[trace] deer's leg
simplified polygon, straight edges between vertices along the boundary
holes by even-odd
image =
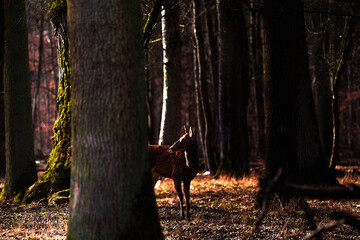
[[[186,203],[186,216],[187,220],[190,220],[190,212],[189,214],[190,205],[189,201],[190,197],[190,181],[187,181],[187,180],[182,183],[184,183],[183,185],[185,197]]]
[[[154,187],[156,183],[160,176],[160,174],[158,174],[153,168],[152,171],[152,179],[153,187]]]
[[[180,209],[181,219],[184,219],[183,202],[183,195],[181,185],[181,180],[179,179],[174,179],[174,183],[175,187],[180,203]]]

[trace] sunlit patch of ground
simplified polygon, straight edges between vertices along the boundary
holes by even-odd
[[[52,239],[56,240],[65,239],[67,227],[68,211],[68,207],[51,207],[43,205],[33,204],[26,206],[21,206],[9,203],[2,203],[0,210],[0,240],[17,239],[25,239],[29,240],[42,239]]]
[[[247,177],[239,179],[224,177],[216,179],[208,175],[200,174],[191,182],[191,221],[180,220],[179,203],[171,178],[158,182],[155,188],[155,192],[159,215],[164,235],[167,240],[180,239],[283,239],[300,239],[310,232],[309,225],[305,217],[305,213],[301,207],[301,199],[294,199],[287,205],[283,205],[279,199],[275,197],[274,203],[267,214],[262,224],[258,230],[254,232],[254,225],[261,213],[255,202],[258,190],[258,175],[254,173]],[[66,239],[68,212],[68,206],[58,207],[52,207],[34,204],[26,206],[20,206],[9,203],[0,203],[0,240],[6,239]],[[307,200],[317,225],[322,226],[333,221],[328,217],[332,211],[344,211],[360,218],[360,201],[346,200],[329,200],[325,201],[313,200]],[[360,233],[347,225],[342,225],[322,235],[323,239],[359,239]],[[339,182],[345,185],[354,184],[360,184],[360,175],[356,168],[345,166],[339,168]]]
[[[261,213],[255,203],[256,195],[259,189],[257,186],[258,182],[257,175],[253,175],[240,179],[221,177],[217,180],[209,176],[199,174],[191,183],[191,221],[180,220],[179,202],[171,179],[166,179],[157,184],[155,191],[159,214],[165,238],[169,240],[176,239],[300,239],[310,232],[310,227],[305,217],[305,213],[301,206],[301,199],[293,199],[288,205],[284,206],[279,199],[275,198],[273,205],[268,213],[259,229],[254,232],[254,225]],[[346,201],[328,201],[308,200],[311,209],[311,213],[314,215],[316,224],[321,226],[332,221],[328,216],[333,211],[344,211],[350,213],[355,216],[360,216],[360,202],[348,200]],[[323,235],[323,239],[359,239],[360,233],[348,226],[344,225],[336,228]],[[359,175],[350,175],[343,175],[343,179],[339,179],[341,183],[355,182],[359,182]]]

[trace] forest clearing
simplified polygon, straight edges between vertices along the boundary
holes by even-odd
[[[154,189],[157,203],[160,221],[165,239],[278,239],[303,239],[306,234],[311,232],[304,216],[304,210],[299,207],[300,199],[293,199],[289,206],[283,207],[279,199],[275,200],[258,231],[254,231],[254,225],[262,212],[256,205],[256,195],[259,190],[258,183],[259,169],[252,169],[250,176],[239,179],[223,177],[216,179],[209,175],[199,174],[191,183],[191,209],[192,217],[190,221],[179,219],[179,202],[171,179],[166,179],[159,181]],[[22,206],[8,202],[0,205],[0,240],[25,239],[29,240],[44,239],[66,239],[67,225],[69,214],[68,204],[60,206],[50,206],[46,204],[36,203]],[[328,217],[333,211],[342,211],[355,216],[360,216],[360,200],[307,200],[316,223],[319,228],[334,221]],[[337,167],[339,182],[344,185],[355,184],[360,184],[360,168],[352,166],[351,161]],[[359,239],[360,232],[347,225],[341,225],[323,233],[322,239]]]

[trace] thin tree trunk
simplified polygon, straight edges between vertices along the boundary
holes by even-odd
[[[5,121],[4,100],[4,93],[5,95],[4,88],[3,68],[4,66],[4,34],[5,30],[4,17],[4,1],[1,1],[0,4],[0,176],[1,178],[5,177],[6,160],[5,155]]]
[[[213,132],[213,138],[210,143],[211,149],[216,167],[217,169],[219,166],[220,160],[219,132],[219,71],[219,60],[218,37],[218,31],[219,33],[218,24],[218,16],[217,12],[216,1],[208,0],[204,0],[205,6],[206,11],[207,9],[207,16],[209,43],[210,45],[208,50],[210,51],[211,55],[211,65],[212,73],[211,73],[213,81],[209,83],[209,88],[210,96],[213,96],[211,103],[213,114],[214,112],[212,122],[214,123],[214,127],[210,130]]]
[[[354,26],[356,21],[355,17],[360,11],[360,3],[358,2],[352,6],[352,13],[354,16],[352,16],[345,17],[345,21],[339,50],[339,59],[330,73],[331,83],[331,96],[332,101],[331,106],[332,107],[333,137],[331,154],[330,165],[333,170],[339,160],[339,113],[338,99],[339,95],[339,84],[338,82],[341,75],[344,70],[344,66],[346,63],[348,58],[352,43],[352,35],[354,31]]]
[[[257,117],[257,145],[256,149],[259,157],[264,158],[265,151],[264,120],[264,115],[263,82],[262,53],[260,23],[260,13],[253,11],[250,16],[251,16],[251,26],[252,42],[251,46],[252,50],[252,56],[253,60],[252,64],[253,72],[253,76],[255,84],[256,113]]]
[[[327,68],[323,58],[324,55],[322,51],[323,49],[323,45],[321,39],[316,39],[314,50],[315,77],[315,79],[313,86],[314,100],[317,118],[319,129],[320,138],[324,155],[329,160],[331,156],[332,142],[332,113],[330,87],[330,83],[328,77],[328,68]]]
[[[213,73],[211,59],[210,43],[208,33],[207,16],[205,10],[205,5],[203,0],[193,0],[195,11],[194,17],[196,28],[195,37],[196,41],[197,59],[197,73],[198,79],[197,83],[198,103],[199,114],[203,120],[198,123],[202,123],[200,127],[202,134],[202,147],[205,159],[206,169],[213,175],[215,174],[216,170],[214,155],[212,151],[211,144],[214,138],[215,129],[215,125],[213,121],[214,117],[210,108],[210,104],[209,89],[211,89],[207,84],[214,84]],[[215,95],[210,98],[214,99]]]
[[[38,149],[35,150],[37,154],[39,149],[41,152],[43,148],[42,143],[42,138],[41,115],[41,105],[40,107],[41,101],[40,90],[42,74],[43,54],[43,43],[44,21],[44,14],[41,15],[39,34],[39,45],[38,52],[39,56],[38,60],[38,64],[36,84],[35,92],[34,97],[33,118],[33,124],[35,129],[38,128],[38,134],[36,138],[39,144]]]
[[[49,37],[51,49],[51,56],[50,54],[52,68],[51,69],[51,80],[54,79],[54,87],[55,85],[54,92],[56,94],[58,94],[59,84],[59,79],[57,76],[55,65],[56,64],[58,64],[57,57],[56,48],[57,50],[56,44],[57,43],[53,41],[53,37]],[[56,108],[54,112],[55,119],[57,118],[58,114],[58,109]],[[48,27],[50,33],[51,31],[51,23],[49,20],[49,25]],[[51,132],[52,134],[52,131]]]

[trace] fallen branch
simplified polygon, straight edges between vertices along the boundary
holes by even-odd
[[[349,186],[351,187],[337,186],[333,187],[323,186],[303,185],[291,183],[287,183],[283,184],[279,184],[274,186],[273,191],[276,192],[278,191],[284,193],[294,196],[302,196],[314,199],[360,199],[360,187],[355,185]]]
[[[271,179],[261,181],[261,189],[264,189],[264,195],[262,203],[262,213],[258,220],[256,221],[254,230],[257,230],[261,224],[266,214],[271,194],[276,192],[283,193],[290,196],[305,197],[313,199],[360,199],[360,187],[355,185],[349,186],[351,187],[337,186],[333,187],[329,186],[324,186],[306,185],[291,183],[285,183],[280,180],[282,175],[282,169],[280,168],[275,176]],[[360,220],[355,217],[343,212],[334,212],[330,217],[335,220],[334,222],[327,224],[322,227],[315,230],[309,235],[303,239],[311,239],[319,235],[323,232],[333,228],[339,225],[347,224],[359,230],[360,230]],[[310,224],[312,223],[316,226],[310,216],[306,215],[309,219]]]
[[[338,221],[332,222],[323,226],[319,228],[318,228],[309,235],[305,236],[306,237],[302,240],[308,240],[312,239],[316,237],[320,237],[321,233],[326,231],[343,224],[346,222],[342,220],[340,220]]]
[[[356,218],[355,217],[343,212],[336,212],[331,214],[330,218],[337,220],[327,224],[326,224],[323,226],[310,233],[309,235],[305,236],[304,240],[309,240],[314,238],[320,236],[321,233],[326,231],[343,224],[347,224],[355,228],[360,231],[360,220]]]

